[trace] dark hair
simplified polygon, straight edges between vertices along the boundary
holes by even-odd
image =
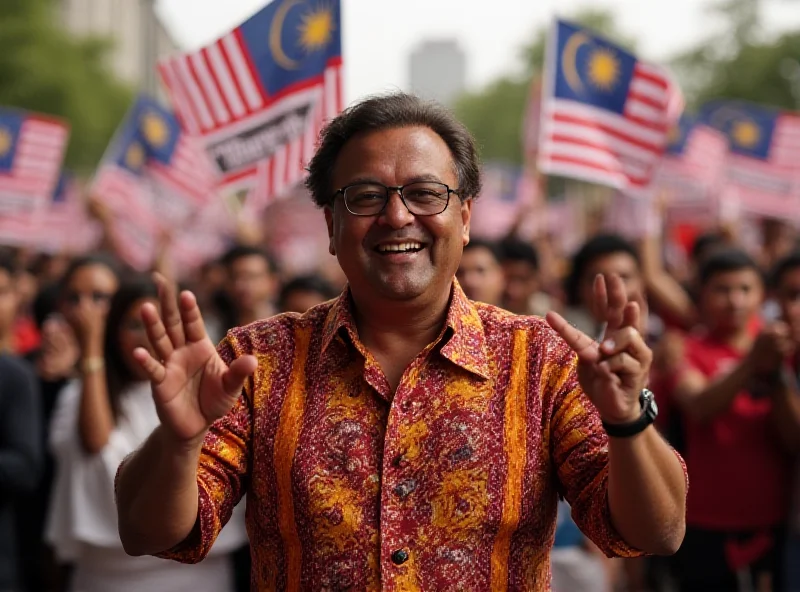
[[[109,399],[116,417],[119,412],[119,397],[123,390],[135,381],[135,376],[124,360],[118,339],[123,318],[137,301],[144,298],[158,298],[158,290],[156,285],[150,277],[146,275],[137,274],[125,278],[111,301],[106,321],[106,328],[104,340],[104,354],[106,362],[106,377]]]
[[[236,245],[227,251],[221,258],[221,262],[226,268],[230,268],[235,262],[242,258],[254,256],[262,258],[267,264],[270,273],[278,273],[279,270],[277,262],[267,251],[257,246],[245,245]]]
[[[33,301],[32,306],[32,311],[35,323],[38,329],[41,330],[45,322],[50,315],[58,310],[58,302],[60,289],[57,284],[49,284],[40,289]]]
[[[534,246],[528,242],[512,237],[508,237],[501,242],[499,246],[501,251],[502,261],[517,262],[524,262],[530,264],[534,269],[538,269],[539,265],[538,253]]]
[[[708,255],[713,250],[725,246],[726,242],[724,238],[720,233],[714,232],[706,232],[696,237],[691,248],[690,256],[692,260],[699,263],[701,258]]]
[[[744,251],[740,249],[727,247],[723,249],[715,250],[704,259],[700,267],[698,277],[699,285],[704,286],[715,276],[719,274],[744,270],[751,269],[757,273],[763,282],[763,277],[757,263]]]
[[[0,270],[5,272],[12,278],[16,276],[19,272],[19,268],[14,257],[10,254],[5,252],[0,252]]]
[[[447,145],[453,157],[459,185],[458,193],[462,200],[477,196],[480,192],[480,166],[475,141],[464,125],[456,119],[452,113],[439,103],[423,100],[411,94],[398,92],[382,96],[370,97],[348,108],[328,123],[320,134],[319,146],[309,164],[306,185],[315,203],[321,208],[330,203],[334,189],[331,185],[334,166],[342,149],[353,137],[365,132],[414,126],[427,127],[440,136]]]
[[[580,286],[581,280],[586,271],[595,260],[613,254],[622,253],[630,255],[639,266],[640,258],[637,250],[630,242],[618,235],[612,234],[601,234],[587,240],[575,254],[572,259],[570,271],[565,281],[565,289],[567,304],[574,307],[580,306]]]
[[[302,275],[294,278],[285,284],[282,288],[279,295],[278,302],[282,308],[286,300],[292,292],[311,292],[319,294],[327,300],[337,297],[338,293],[328,281],[317,275]]]
[[[60,290],[63,293],[74,275],[80,270],[86,267],[93,266],[103,266],[113,273],[118,280],[122,273],[122,267],[118,260],[112,256],[104,253],[96,253],[74,259],[69,266],[60,281]]]
[[[782,258],[776,263],[771,271],[769,278],[770,287],[777,288],[785,275],[794,270],[800,268],[800,250],[796,250]]]
[[[497,243],[488,240],[477,238],[471,238],[469,242],[463,248],[463,252],[467,252],[471,250],[483,249],[489,252],[499,265],[502,259],[502,253]]]

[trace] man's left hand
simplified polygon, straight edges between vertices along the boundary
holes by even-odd
[[[594,281],[594,305],[599,317],[606,320],[606,330],[601,344],[571,325],[559,313],[549,312],[546,318],[548,323],[567,343],[578,356],[578,377],[582,388],[598,410],[603,421],[610,424],[624,424],[638,419],[641,414],[640,394],[646,386],[652,360],[652,352],[645,342],[640,331],[644,324],[644,302],[640,295],[636,300],[629,300],[622,280],[618,275],[599,276]]]

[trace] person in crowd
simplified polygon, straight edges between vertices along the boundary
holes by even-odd
[[[69,380],[75,377],[80,353],[73,331],[58,310],[59,302],[59,284],[42,287],[33,304],[33,314],[41,339],[40,348],[29,355],[28,359],[34,366],[41,395],[41,413],[39,419],[42,449],[45,450],[43,474],[36,491],[18,499],[16,511],[24,589],[28,592],[53,591],[61,590],[66,579],[66,570],[58,566],[49,546],[44,543],[45,521],[54,478],[55,462],[52,454],[47,453],[47,443],[49,436],[49,426],[59,395]]]
[[[22,576],[20,572],[15,525],[15,503],[19,497],[30,494],[36,487],[41,474],[42,458],[39,418],[40,399],[33,371],[22,359],[14,356],[7,349],[0,352],[0,590],[14,592],[22,589]],[[4,343],[8,343],[16,315],[19,298],[16,285],[17,271],[15,264],[10,257],[0,255],[0,336]]]
[[[504,308],[515,314],[545,316],[547,312],[555,308],[553,300],[541,290],[541,286],[539,274],[539,258],[535,247],[529,242],[510,237],[505,239],[500,243],[499,247],[505,284],[502,300]]]
[[[226,304],[222,305],[220,312],[226,330],[236,326],[242,326],[273,315],[276,311],[275,302],[279,288],[279,271],[276,263],[272,257],[260,247],[249,245],[239,245],[229,250],[222,258],[227,277]]]
[[[99,307],[86,310],[80,317],[81,333],[91,337],[81,343],[80,377],[69,384],[59,398],[52,422],[50,448],[57,460],[57,470],[46,535],[62,561],[74,563],[75,569],[69,590],[76,592],[118,592],[152,590],[163,592],[223,592],[233,590],[233,575],[229,552],[244,540],[243,523],[236,519],[221,536],[208,562],[197,568],[151,558],[132,558],[123,551],[117,530],[113,481],[119,463],[140,445],[159,422],[145,375],[132,356],[137,347],[149,347],[139,311],[144,303],[157,303],[158,293],[155,283],[147,276],[126,279],[112,298],[107,314]]]
[[[497,306],[501,306],[505,282],[501,260],[500,250],[496,244],[485,240],[471,238],[469,243],[465,245],[456,276],[462,288],[469,299]]]
[[[567,309],[564,317],[580,330],[592,336],[600,336],[604,322],[603,311],[594,306],[593,286],[597,275],[618,275],[623,281],[628,298],[632,299],[645,293],[638,251],[632,244],[620,236],[612,234],[598,234],[585,242],[572,258],[571,267],[565,282],[565,294]]]
[[[282,315],[231,331],[215,353],[192,294],[175,295],[165,283],[159,309],[152,303],[142,307],[151,347],[133,353],[149,377],[162,424],[118,470],[117,495],[120,537],[131,555],[157,554],[187,562],[202,561],[242,495],[246,492],[253,558],[252,590],[337,589],[546,589],[549,585],[549,556],[559,491],[570,503],[577,523],[607,555],[672,554],[682,541],[687,483],[681,460],[652,427],[651,394],[644,389],[651,354],[638,331],[641,307],[627,298],[624,281],[617,275],[597,279],[594,294],[609,326],[602,346],[552,312],[547,320],[516,316],[490,305],[470,302],[454,279],[468,235],[473,198],[479,193],[480,177],[474,140],[446,108],[402,93],[365,100],[329,122],[309,167],[308,185],[327,222],[330,246],[350,281],[347,293],[303,316]]]
[[[61,310],[65,319],[75,331],[75,335],[78,340],[91,337],[80,333],[86,326],[81,320],[88,310],[96,310],[101,317],[107,312],[111,300],[118,287],[121,268],[117,260],[110,256],[102,253],[83,256],[75,259],[70,265],[61,281]],[[94,327],[95,331],[100,331],[102,327]]]
[[[315,275],[305,275],[294,278],[282,286],[278,300],[278,307],[280,312],[289,312],[304,313],[312,307],[334,298],[338,295],[333,287],[322,277]]]
[[[713,252],[702,263],[699,275],[699,307],[705,330],[686,337],[683,369],[675,377],[674,397],[684,416],[686,460],[692,485],[687,502],[687,531],[685,541],[675,558],[676,574],[681,592],[740,589],[741,584],[758,591],[769,581],[772,590],[783,590],[782,561],[791,490],[792,456],[796,450],[800,425],[791,410],[796,393],[782,378],[782,367],[792,345],[785,323],[766,325],[754,333],[752,320],[758,317],[764,293],[762,276],[755,261],[740,249],[726,249]]]

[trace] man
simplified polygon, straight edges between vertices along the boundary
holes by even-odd
[[[514,238],[506,238],[500,244],[501,260],[505,281],[505,287],[502,300],[504,308],[516,314],[545,316],[547,312],[553,308],[553,303],[549,297],[541,291],[541,285],[539,273],[539,259],[537,251],[533,245],[525,241]]]
[[[281,289],[278,301],[278,307],[281,312],[291,312],[304,313],[312,307],[338,296],[335,290],[321,275],[299,275],[286,283]]]
[[[472,201],[481,186],[474,140],[446,109],[402,93],[364,101],[331,121],[309,166],[308,186],[316,203],[323,206],[331,246],[349,280],[347,293],[301,317],[284,315],[230,332],[216,354],[191,295],[183,293],[177,307],[172,289],[162,283],[162,319],[154,306],[141,310],[158,360],[140,349],[134,354],[149,374],[162,423],[145,445],[120,468],[117,489],[121,540],[130,554],[154,553],[184,561],[200,561],[241,495],[247,490],[254,590],[385,589],[546,590],[549,586],[549,560],[559,491],[571,502],[578,523],[608,554],[673,553],[682,539],[686,482],[680,460],[646,421],[625,428],[643,415],[640,399],[651,355],[636,331],[640,308],[627,300],[619,278],[597,283],[597,296],[604,302],[610,329],[603,348],[554,314],[549,319],[564,339],[538,318],[514,316],[494,307],[469,301],[454,278],[469,231]],[[600,419],[620,437],[607,438]]]
[[[275,314],[275,301],[278,291],[278,271],[274,260],[263,250],[255,246],[242,245],[231,248],[223,257],[222,261],[226,270],[229,289],[227,294],[231,306],[226,319],[229,328],[236,326],[242,326]]]
[[[16,545],[16,536],[14,518],[14,502],[18,497],[34,490],[40,476],[42,456],[39,396],[32,369],[20,359],[0,350],[0,592],[12,592],[21,588]],[[17,311],[18,297],[16,284],[17,270],[10,258],[0,257],[0,340],[7,344]]]
[[[501,304],[505,281],[500,261],[500,252],[496,245],[487,241],[474,239],[464,246],[462,256],[456,276],[464,292],[469,299],[498,306]]]
[[[788,329],[781,323],[753,330],[764,295],[761,275],[755,262],[743,251],[728,249],[712,252],[700,266],[699,307],[706,331],[686,338],[683,369],[675,378],[674,398],[683,413],[684,447],[692,486],[688,498],[686,540],[676,558],[680,592],[707,590],[735,590],[744,581],[748,589],[760,590],[767,580],[774,590],[782,590],[782,561],[785,526],[788,515],[792,469],[792,450],[796,449],[800,425],[791,415],[793,390],[783,379],[781,369],[790,345]]]

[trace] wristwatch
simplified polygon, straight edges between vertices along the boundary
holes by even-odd
[[[640,395],[640,402],[642,410],[641,416],[637,419],[631,422],[623,424],[610,424],[603,421],[602,424],[609,437],[620,438],[624,438],[631,437],[641,432],[652,424],[657,416],[658,412],[658,408],[653,393],[647,389],[643,389]]]

